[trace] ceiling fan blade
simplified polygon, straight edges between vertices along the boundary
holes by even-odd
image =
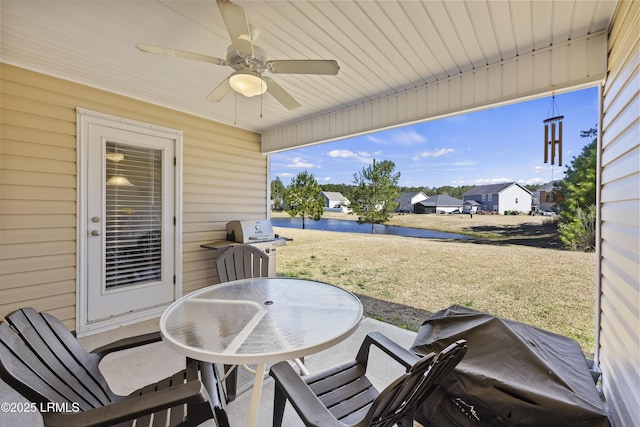
[[[158,54],[176,57],[193,60],[212,63],[218,65],[228,65],[226,61],[222,59],[205,55],[179,50],[143,44],[137,44],[136,48],[143,52]]]
[[[263,79],[267,84],[267,92],[269,93],[285,107],[289,110],[293,110],[301,106],[296,100],[277,83],[272,79],[268,77],[263,77]]]
[[[310,74],[333,75],[337,75],[340,67],[335,60],[273,60],[267,62],[267,66],[270,71],[274,73],[285,74]]]
[[[232,89],[229,83],[229,79],[225,79],[222,83],[217,86],[205,99],[212,102],[217,102],[221,100]]]
[[[228,0],[216,0],[226,27],[231,39],[232,44],[237,51],[245,55],[252,56],[254,55],[251,32],[247,16],[245,10],[240,6],[235,4]]]

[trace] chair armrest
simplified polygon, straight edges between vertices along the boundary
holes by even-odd
[[[317,397],[295,370],[290,366],[288,362],[280,362],[270,367],[270,374],[274,379],[276,383],[275,387],[280,387],[292,405],[296,408],[297,412],[303,419],[305,426],[329,427],[334,426],[339,426],[344,427],[344,424],[338,421],[318,399]]]
[[[356,356],[356,359],[366,370],[371,346],[374,345],[380,349],[389,356],[404,366],[407,370],[413,366],[421,357],[396,343],[379,332],[370,332],[365,338]],[[434,353],[431,357],[435,357]]]
[[[81,412],[55,413],[44,413],[43,417],[45,426],[52,427],[91,427],[108,426],[173,407],[183,404],[195,404],[207,402],[209,398],[208,394],[202,383],[198,381],[192,381],[187,383],[177,385],[152,393],[129,398],[101,407]]]
[[[97,355],[101,359],[110,353],[144,345],[160,341],[162,340],[160,332],[159,331],[121,339],[97,348],[89,353]]]

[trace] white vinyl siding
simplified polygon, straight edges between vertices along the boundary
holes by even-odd
[[[183,131],[183,189],[183,230],[182,279],[183,294],[217,282],[213,251],[201,249],[199,244],[224,238],[226,222],[236,219],[264,218],[267,214],[267,157],[260,152],[260,135],[215,122],[1,63],[0,99],[1,103],[0,196],[0,314],[28,305],[56,314],[71,329],[75,329],[76,303],[76,178],[77,174],[76,133],[76,107],[82,108]]]
[[[608,62],[608,76],[603,92],[600,163],[600,206],[599,275],[597,356],[603,373],[603,388],[614,425],[621,427],[635,425],[640,418],[640,281],[640,222],[640,125],[639,121],[640,53],[640,2],[619,2],[610,30]]]
[[[263,132],[263,152],[274,152],[321,142],[325,142],[384,129],[476,110],[492,105],[502,105],[512,102],[518,102],[550,92],[553,86],[557,90],[600,82],[604,78],[606,69],[606,33],[600,32],[523,54],[515,58],[483,66],[378,99],[361,103],[339,110]]]

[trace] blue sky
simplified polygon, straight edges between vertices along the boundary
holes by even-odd
[[[506,182],[517,182],[523,184],[542,184],[562,177],[567,165],[592,139],[580,138],[580,131],[596,126],[598,114],[597,87],[555,95],[556,113],[565,116],[563,123],[563,167],[546,165],[543,158],[544,128],[543,120],[551,116],[551,97],[441,119],[279,153],[271,154],[271,181],[278,176],[286,187],[298,173],[306,170],[314,175],[318,183],[352,184],[354,175],[375,161],[392,160],[396,166],[395,171],[401,172],[399,186],[428,187],[478,185]]]

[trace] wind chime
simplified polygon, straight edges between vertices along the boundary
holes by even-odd
[[[549,114],[551,117],[544,120],[544,163],[548,163],[550,159],[551,166],[555,164],[556,154],[557,152],[558,165],[562,167],[562,133],[564,116],[560,115],[555,100],[555,89],[552,93],[552,103]]]

